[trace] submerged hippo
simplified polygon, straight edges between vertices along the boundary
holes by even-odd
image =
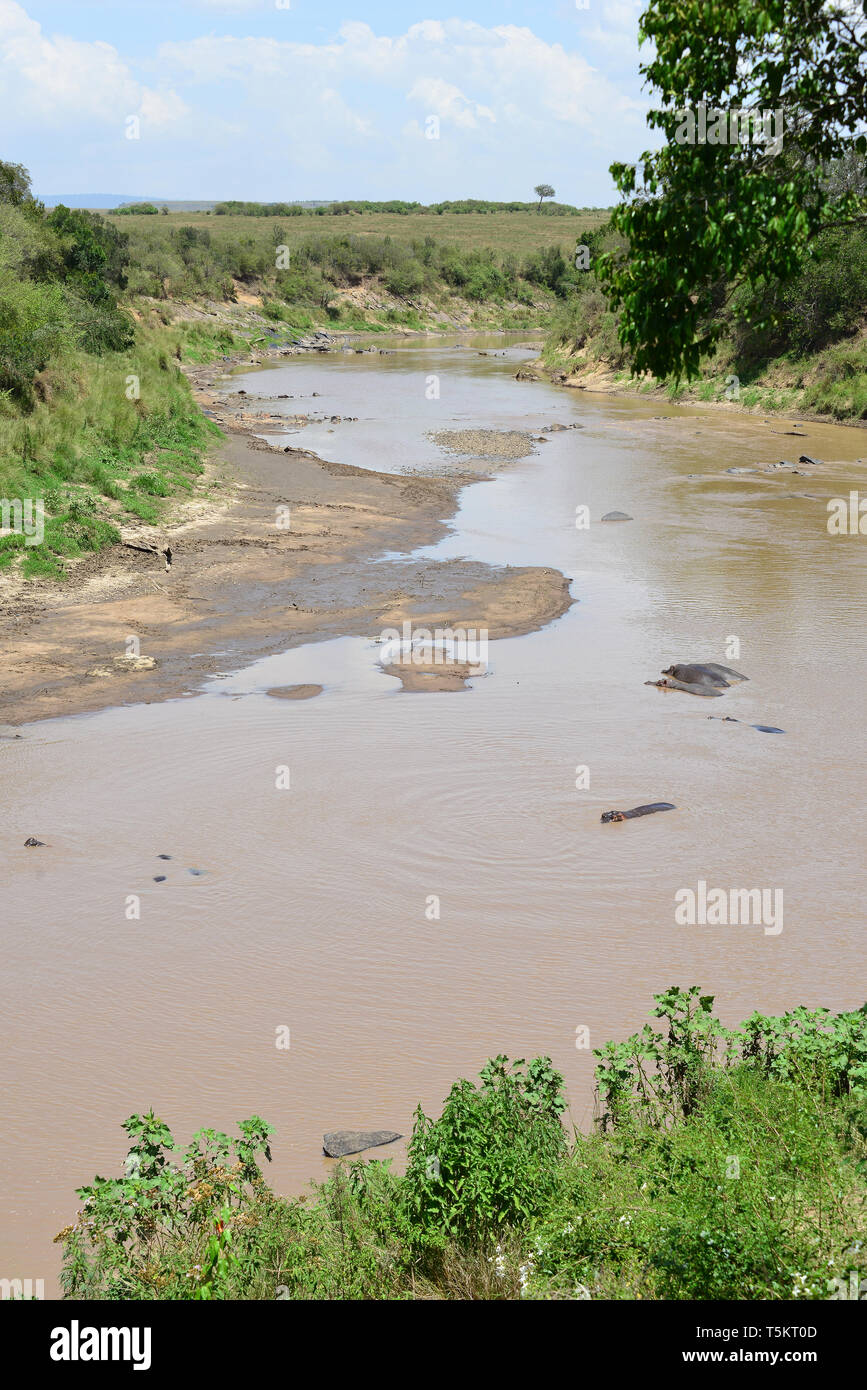
[[[749,726],[758,731],[768,733],[784,733],[784,730],[775,726],[769,726],[762,724],[754,724]],[[731,716],[709,716],[706,718],[723,722],[743,722]]]
[[[697,695],[707,697],[719,697],[724,693],[722,689],[709,684],[687,683],[674,679],[665,677],[656,681],[646,681],[645,685],[663,689],[680,690]]]
[[[671,803],[654,803],[640,806],[624,812],[615,810],[603,813],[601,817],[601,823],[618,822],[651,814],[657,812],[677,808]]]
[[[659,688],[680,690],[706,697],[715,697],[720,695],[735,682],[749,680],[746,676],[730,668],[714,663],[688,663],[686,664],[674,664],[662,671],[663,680],[645,682]]]

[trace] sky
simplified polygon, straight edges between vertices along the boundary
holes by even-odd
[[[27,166],[37,194],[106,192],[171,199],[245,198],[265,201],[363,198],[532,200],[536,183],[552,184],[559,202],[604,207],[616,200],[608,168],[614,160],[633,161],[654,142],[644,120],[650,101],[638,73],[637,0],[348,0],[19,0],[0,0],[0,157]]]

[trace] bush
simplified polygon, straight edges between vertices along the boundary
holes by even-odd
[[[523,1224],[540,1209],[550,1191],[556,1165],[567,1151],[560,1117],[565,1105],[560,1074],[552,1069],[549,1058],[536,1059],[525,1068],[522,1060],[511,1064],[502,1055],[487,1063],[482,1072],[480,1088],[463,1079],[453,1086],[439,1120],[433,1122],[417,1109],[404,1188],[407,1211],[422,1244],[441,1244],[447,1239],[485,1241],[506,1226]]]
[[[281,1200],[268,1191],[256,1164],[259,1153],[268,1158],[269,1127],[256,1117],[240,1125],[238,1139],[203,1129],[182,1154],[156,1115],[134,1115],[124,1126],[133,1141],[121,1179],[98,1179],[78,1192],[83,1204],[78,1220],[57,1236],[64,1246],[64,1290],[73,1297],[145,1298],[537,1298],[770,1299],[825,1298],[867,1275],[863,1238],[867,1160],[867,1013],[796,1009],[776,1019],[755,1014],[737,1030],[725,1030],[712,1013],[713,997],[674,987],[657,996],[653,1016],[666,1024],[597,1051],[601,1124],[569,1149],[561,1122],[563,1081],[546,1058],[511,1064],[502,1055],[487,1063],[478,1083],[456,1081],[436,1121],[417,1110],[405,1178],[392,1174],[389,1160],[340,1164],[310,1199]]]
[[[424,267],[416,261],[407,261],[387,271],[385,278],[385,285],[389,292],[400,297],[408,297],[419,293],[424,287],[426,277]]]

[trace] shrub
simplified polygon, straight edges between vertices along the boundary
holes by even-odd
[[[565,1107],[561,1075],[552,1068],[549,1058],[538,1058],[525,1068],[522,1059],[510,1065],[503,1055],[489,1061],[481,1073],[481,1087],[463,1079],[454,1084],[439,1120],[432,1121],[417,1109],[405,1183],[406,1210],[422,1244],[441,1245],[448,1239],[485,1241],[509,1225],[522,1225],[539,1210],[550,1192],[556,1166],[567,1151],[560,1115]]]

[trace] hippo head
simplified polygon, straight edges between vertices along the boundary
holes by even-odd
[[[625,819],[624,813],[617,811],[609,811],[601,815],[601,823],[620,822]]]

